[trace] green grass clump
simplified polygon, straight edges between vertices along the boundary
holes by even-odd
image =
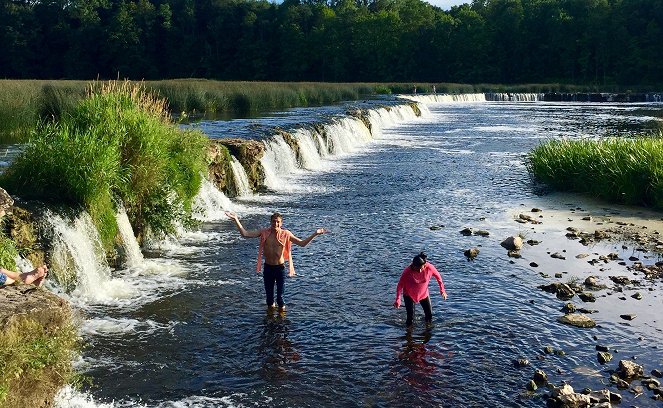
[[[148,230],[158,235],[174,232],[177,223],[186,224],[190,218],[191,203],[200,186],[202,173],[206,170],[204,154],[207,138],[198,131],[182,131],[172,122],[165,101],[147,93],[141,85],[113,81],[92,86],[88,97],[62,115],[59,121],[42,122],[33,133],[25,149],[14,161],[2,176],[0,182],[12,193],[27,199],[37,199],[82,208],[89,211],[106,248],[110,248],[117,231],[114,203],[119,200],[123,203],[136,232],[141,236]]]
[[[56,331],[48,330],[43,324],[28,318],[21,318],[0,331],[0,393],[0,407],[36,406],[45,395],[52,395],[53,391],[68,383],[76,383],[76,377],[71,364],[75,352],[79,350],[79,340],[75,327],[68,325],[64,327],[58,327]]]
[[[18,254],[18,251],[14,242],[14,241],[6,237],[0,232],[0,267],[9,270],[16,270],[17,268],[15,259]]]
[[[659,209],[663,208],[663,136],[659,134],[655,137],[623,138],[612,138],[600,140],[550,140],[540,144],[528,154],[528,169],[537,179],[558,190],[587,193],[605,200],[618,203],[651,206]]]

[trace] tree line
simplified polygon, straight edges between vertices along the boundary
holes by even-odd
[[[663,59],[663,0],[480,0],[445,11],[419,0],[285,0],[281,5],[262,0],[0,0],[0,78],[60,79],[125,78],[135,79],[204,78],[225,80],[357,82],[539,83],[564,83],[606,85],[663,85],[663,71],[658,66]]]

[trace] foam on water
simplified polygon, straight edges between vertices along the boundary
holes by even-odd
[[[70,386],[66,386],[59,390],[54,399],[54,408],[212,408],[225,408],[246,407],[242,400],[246,399],[246,394],[242,393],[237,393],[221,397],[212,397],[196,395],[187,397],[176,401],[167,401],[153,404],[149,404],[134,400],[128,399],[122,399],[117,401],[107,402],[101,402],[95,401],[91,395],[77,390]],[[272,398],[267,396],[263,396],[260,405],[267,406],[272,402]]]
[[[154,332],[163,330],[168,331],[172,330],[177,323],[173,322],[166,324],[159,323],[152,320],[141,321],[136,319],[126,318],[114,318],[106,316],[105,317],[95,318],[84,321],[81,326],[80,331],[83,335],[92,336],[121,336],[131,334],[139,333],[143,336]]]

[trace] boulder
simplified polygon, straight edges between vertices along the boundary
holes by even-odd
[[[575,293],[575,291],[567,284],[560,284],[557,288],[557,290],[556,297],[562,300],[568,300],[574,297]]]
[[[523,242],[522,238],[518,236],[511,236],[502,241],[500,245],[509,251],[519,250],[522,248]]]
[[[644,370],[642,366],[635,363],[635,362],[628,360],[620,360],[618,368],[616,372],[622,379],[633,379],[638,378],[643,376]]]

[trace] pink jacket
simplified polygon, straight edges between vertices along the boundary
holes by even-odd
[[[429,292],[428,287],[431,277],[435,277],[438,282],[440,289],[440,293],[445,293],[444,283],[443,282],[440,274],[435,267],[435,266],[427,262],[421,272],[414,270],[409,266],[404,269],[398,283],[395,303],[400,307],[401,297],[401,293],[410,297],[414,302],[418,302],[429,296]]]
[[[289,261],[289,274],[294,276],[294,266],[292,261],[291,252],[291,241],[290,239],[292,235],[289,231],[285,229],[281,229],[277,236],[277,240],[283,247],[283,258]],[[271,228],[267,228],[260,230],[260,242],[258,252],[257,265],[256,270],[259,274],[261,272],[263,252],[265,243],[272,231]]]

